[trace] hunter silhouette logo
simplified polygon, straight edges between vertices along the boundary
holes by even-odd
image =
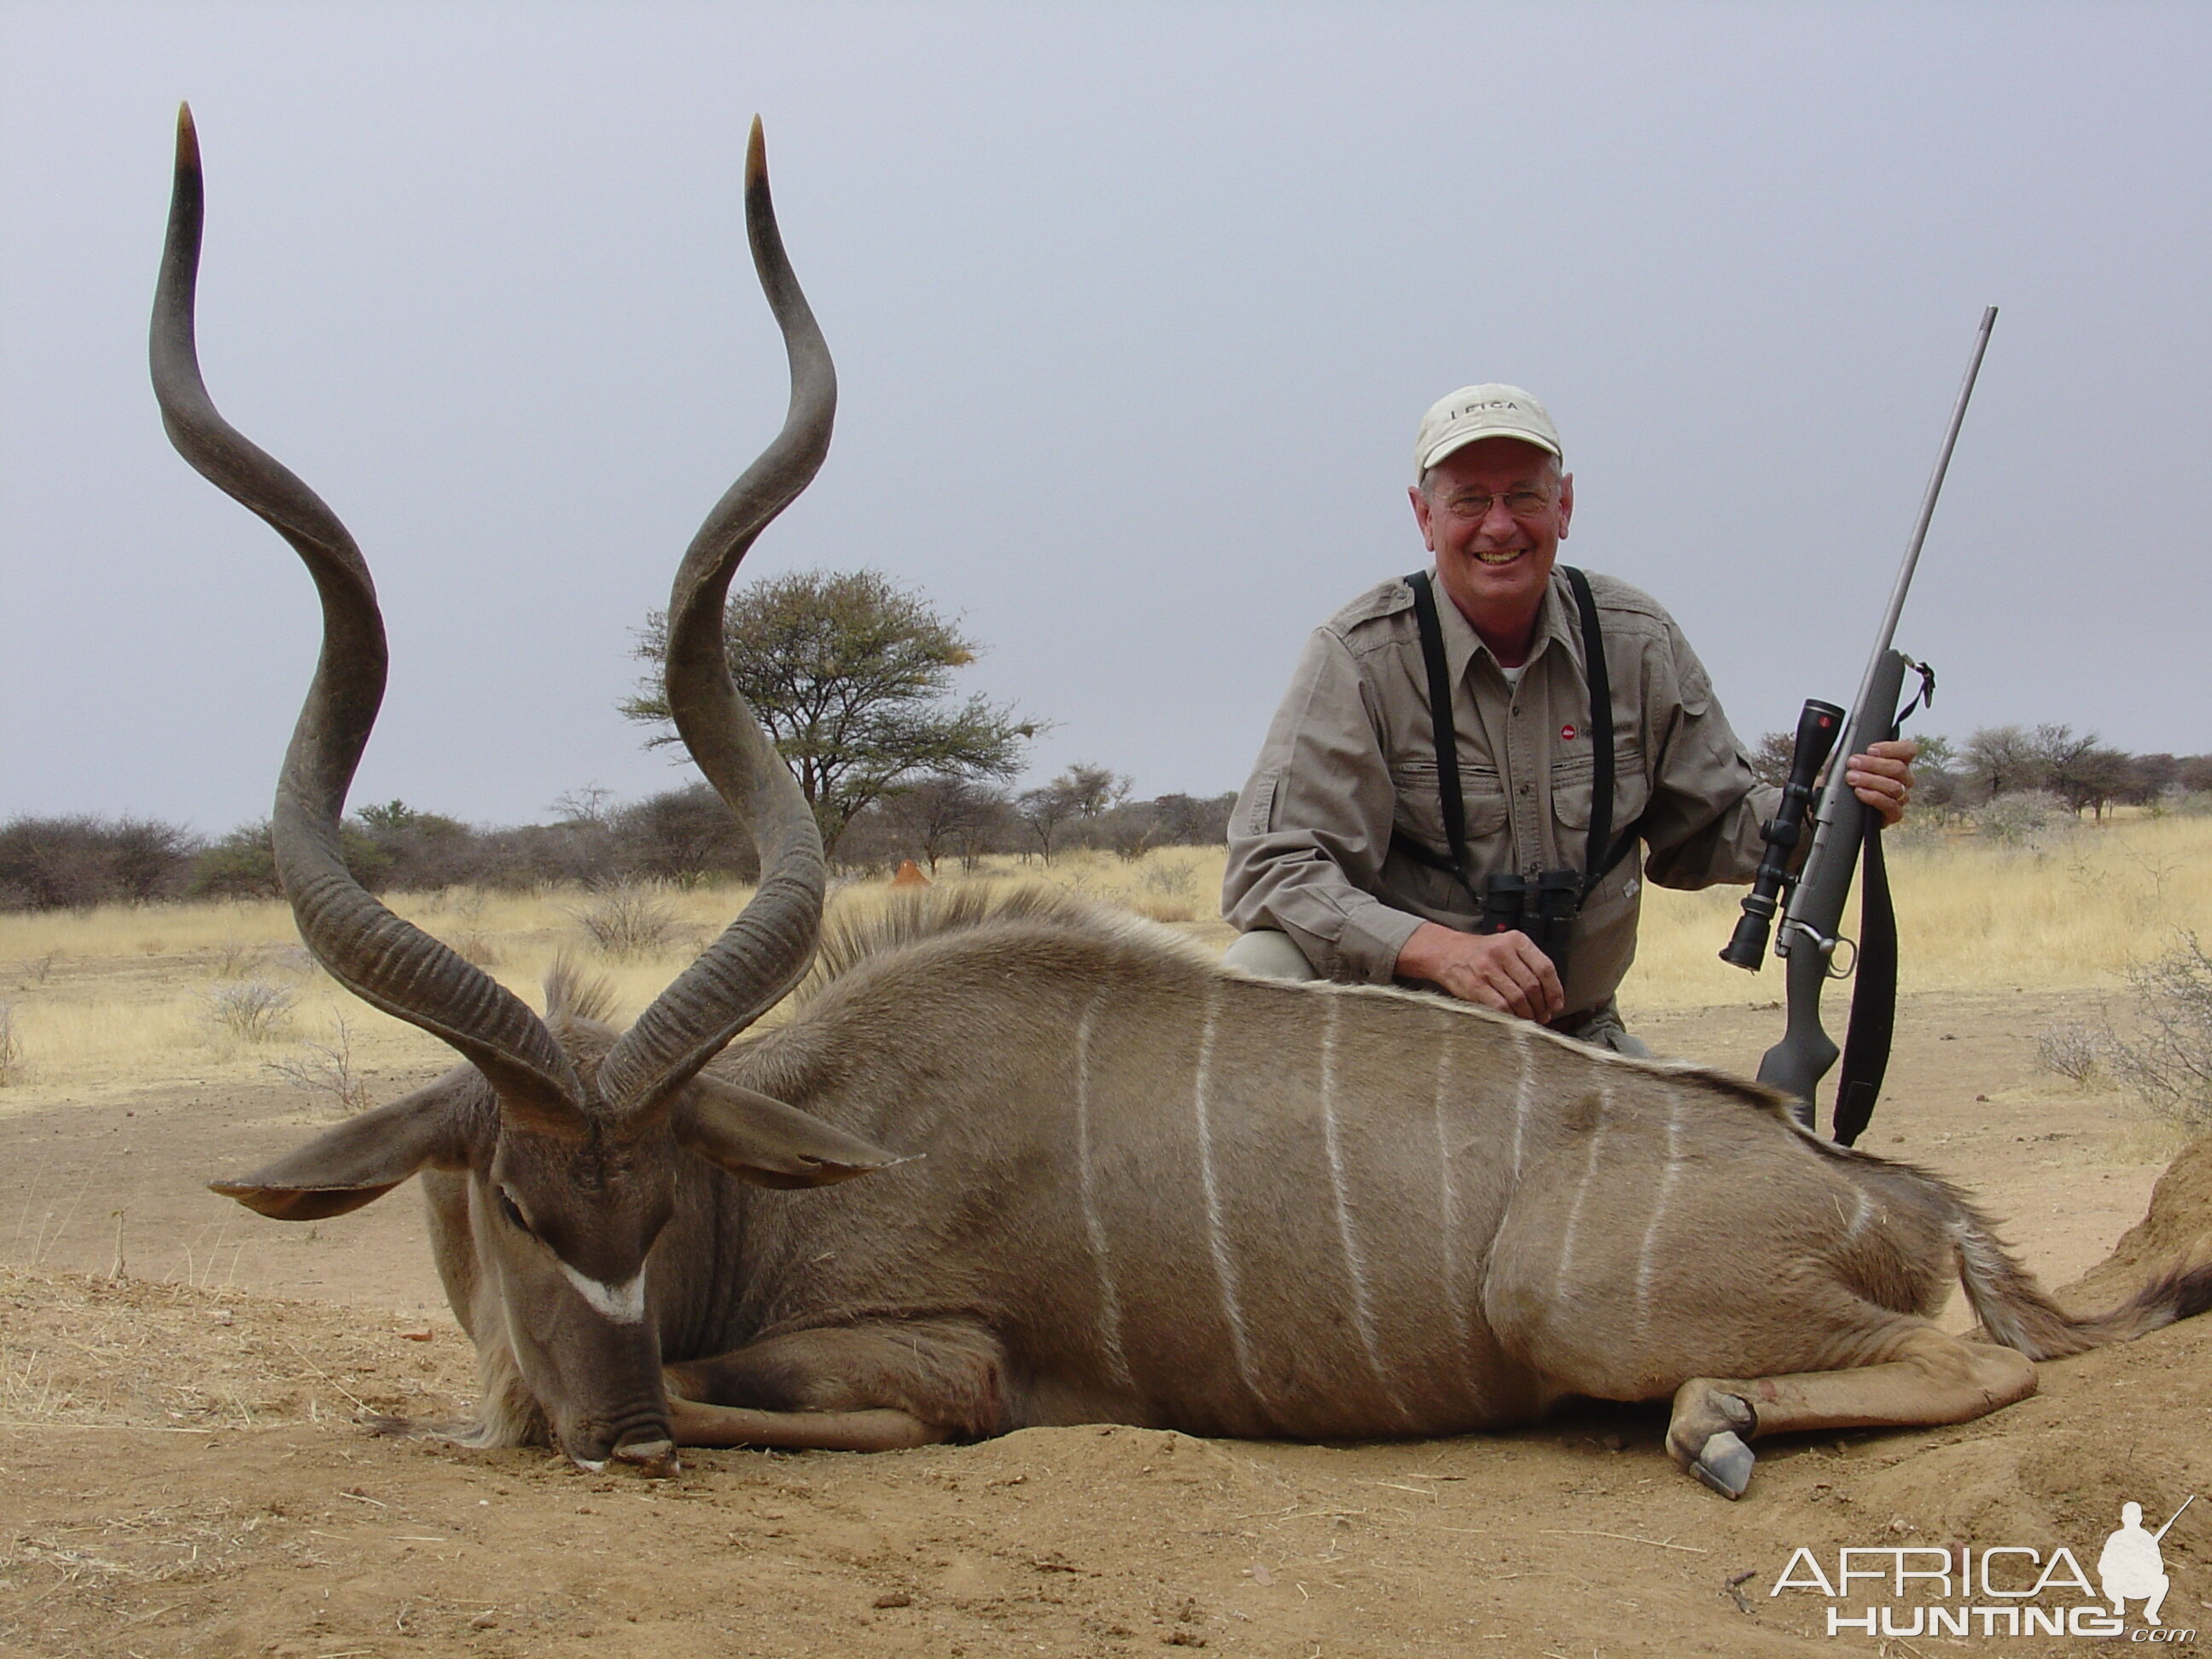
[[[2196,1499],[2193,1493],[2154,1534],[2142,1528],[2142,1508],[2132,1501],[2123,1505],[2122,1527],[2109,1535],[2099,1559],[2098,1571],[2104,1595],[2111,1601],[2115,1616],[2124,1616],[2126,1599],[2143,1598],[2142,1619],[2150,1626],[2160,1625],[2160,1611],[2170,1587],[2160,1546],[2167,1531]]]
[[[1770,1599],[1790,1591],[1815,1591],[1834,1603],[1825,1609],[1826,1634],[1903,1638],[1923,1636],[2063,1636],[2125,1639],[2136,1643],[2195,1644],[2197,1631],[2165,1623],[2160,1615],[2172,1584],[2160,1543],[2196,1498],[2191,1493],[2154,1533],[2143,1527],[2142,1505],[2129,1501],[2096,1559],[2095,1583],[2072,1549],[2002,1546],[1842,1547],[1835,1552],[1832,1573],[1811,1548],[1796,1548],[1769,1592]],[[2125,1607],[2140,1600],[2142,1624],[2130,1629]]]

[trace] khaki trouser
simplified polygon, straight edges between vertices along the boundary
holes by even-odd
[[[1261,928],[1244,933],[1229,946],[1222,959],[1224,964],[1259,977],[1290,980],[1314,980],[1321,977],[1288,935],[1277,930]],[[1562,1018],[1552,1028],[1569,1036],[1613,1052],[1638,1058],[1652,1058],[1650,1048],[1625,1029],[1615,999],[1609,998],[1596,1008]]]

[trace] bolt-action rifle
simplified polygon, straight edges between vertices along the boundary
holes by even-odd
[[[1812,1127],[1816,1087],[1839,1055],[1821,1023],[1820,1001],[1827,980],[1858,975],[1832,1126],[1836,1139],[1850,1146],[1868,1124],[1886,1067],[1894,1017],[1897,939],[1876,823],[1846,781],[1844,765],[1834,765],[1823,787],[1815,781],[1841,738],[1841,756],[1864,753],[1873,743],[1894,737],[1909,708],[1899,708],[1905,672],[1914,669],[1922,678],[1918,702],[1933,697],[1934,672],[1894,649],[1892,641],[1996,316],[1987,307],[1913,532],[1850,717],[1832,704],[1808,701],[1801,717],[1782,806],[1761,830],[1767,848],[1723,961],[1757,972],[1778,908],[1782,911],[1773,951],[1786,962],[1787,1023],[1784,1037],[1763,1057],[1757,1078],[1790,1097],[1800,1121]],[[1839,934],[1856,862],[1864,863],[1860,941],[1845,941]],[[1808,809],[1813,815],[1811,848],[1793,876],[1790,866],[1804,834]]]

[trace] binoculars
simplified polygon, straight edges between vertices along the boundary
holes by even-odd
[[[1494,873],[1484,878],[1480,892],[1482,912],[1475,931],[1487,934],[1518,930],[1528,937],[1552,963],[1563,984],[1567,975],[1567,952],[1571,926],[1580,909],[1584,879],[1581,872],[1567,869],[1543,872],[1531,878],[1511,872]]]

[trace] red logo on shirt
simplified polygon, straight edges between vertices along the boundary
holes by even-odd
[[[1571,723],[1562,726],[1560,735],[1563,741],[1572,741],[1577,735],[1577,727]]]

